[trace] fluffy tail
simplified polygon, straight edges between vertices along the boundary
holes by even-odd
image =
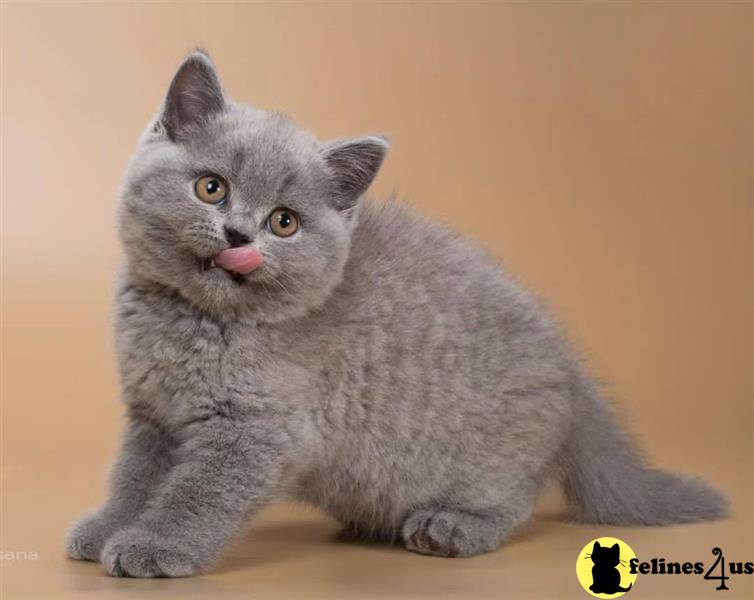
[[[578,412],[575,426],[565,445],[561,461],[564,472],[564,487],[573,517],[580,521],[595,523],[621,525],[662,525],[718,519],[727,515],[729,503],[722,493],[700,480],[646,467],[642,462],[628,436],[622,431],[610,406],[590,383],[579,377],[581,381],[577,391]]]

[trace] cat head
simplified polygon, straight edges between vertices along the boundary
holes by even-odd
[[[119,212],[119,229],[131,273],[145,280],[172,288],[194,304],[213,314],[244,315],[267,323],[302,314],[322,304],[341,279],[357,217],[359,201],[377,174],[389,146],[383,137],[375,136],[321,143],[281,115],[238,104],[226,96],[211,60],[203,51],[188,54],[176,72],[158,114],[141,137],[123,182]]]
[[[602,547],[599,542],[595,541],[591,554],[592,561],[596,564],[607,566],[617,566],[620,562],[620,549],[617,543],[610,547]]]

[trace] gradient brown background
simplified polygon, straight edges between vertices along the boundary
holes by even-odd
[[[548,4],[2,4],[2,551],[37,551],[37,560],[2,560],[2,598],[189,596],[224,597],[587,597],[575,581],[574,562],[581,546],[597,535],[615,535],[628,541],[640,557],[711,562],[711,547],[721,545],[728,560],[754,560],[752,520],[753,287],[752,118],[752,4],[741,3]],[[731,493],[735,517],[714,524],[641,530],[576,526],[554,519],[561,508],[554,494],[506,548],[480,558],[450,561],[420,557],[394,549],[343,544],[332,540],[337,528],[328,518],[284,504],[268,511],[210,575],[184,581],[125,581],[106,578],[98,565],[65,561],[61,545],[65,531],[75,517],[99,503],[122,421],[112,347],[110,300],[119,252],[112,215],[119,179],[140,131],[154,112],[182,55],[197,45],[209,49],[231,94],[237,99],[285,112],[323,138],[380,131],[391,135],[394,148],[372,191],[377,198],[396,192],[426,215],[446,221],[487,247],[549,304],[599,376],[608,379],[628,423],[656,464],[703,475]],[[696,576],[640,576],[632,594],[638,597],[715,596],[715,583]],[[753,590],[754,576],[737,577],[726,597],[744,597]]]

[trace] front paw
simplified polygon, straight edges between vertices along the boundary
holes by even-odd
[[[110,576],[120,577],[184,577],[192,575],[199,571],[199,566],[181,545],[144,528],[134,526],[119,531],[108,540],[101,553],[100,560]]]
[[[68,557],[75,560],[98,561],[101,550],[108,538],[116,528],[116,524],[111,522],[99,515],[95,514],[81,519],[68,534],[65,541],[65,549]]]

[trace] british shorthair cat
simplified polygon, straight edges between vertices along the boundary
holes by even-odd
[[[111,576],[190,576],[211,566],[248,519],[275,498],[295,498],[326,510],[358,537],[399,542],[412,552],[443,557],[466,557],[494,550],[528,517],[545,482],[561,480],[575,520],[618,525],[658,525],[715,519],[726,514],[725,497],[701,481],[646,467],[611,410],[539,303],[472,243],[394,202],[376,204],[363,199],[389,148],[380,135],[320,142],[281,115],[238,104],[228,97],[207,54],[197,50],[184,60],[171,82],[163,106],[143,134],[125,175],[117,214],[125,256],[115,305],[117,349],[127,421],[106,504],[72,528],[65,545],[71,559],[100,561]]]

